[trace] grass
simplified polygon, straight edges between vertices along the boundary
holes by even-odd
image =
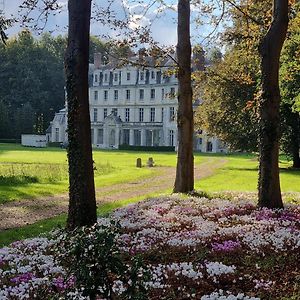
[[[19,145],[5,144],[0,144],[0,186],[1,190],[0,199],[0,204],[12,200],[58,194],[67,192],[68,184],[68,172],[66,151],[62,149],[56,148],[37,149],[23,147]],[[153,157],[157,166],[175,166],[176,162],[176,153],[162,153],[119,151],[95,150],[93,156],[95,163],[95,182],[96,188],[106,186],[127,182],[156,175],[157,170],[153,169],[135,167],[136,160],[139,156],[145,166],[148,157]],[[196,157],[196,163],[199,163],[204,159],[201,157]]]
[[[240,192],[254,192],[257,190],[258,172],[258,162],[256,156],[252,155],[242,154],[240,155],[228,155],[224,157],[228,162],[222,167],[216,170],[213,175],[196,182],[195,187],[198,190],[209,192],[235,191]],[[300,192],[300,187],[299,183],[300,175],[300,170],[294,170],[290,169],[290,163],[282,156],[280,163],[281,171],[280,169],[281,190],[284,192]]]

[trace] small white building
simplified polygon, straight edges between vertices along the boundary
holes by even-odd
[[[37,147],[42,148],[47,146],[47,142],[46,135],[25,134],[24,134],[22,134],[21,137],[21,142],[22,146],[33,147]]]
[[[156,68],[154,59],[147,58],[147,68],[128,65],[118,67],[113,61],[105,65],[101,63],[101,55],[96,54],[94,64],[90,70],[92,79],[90,83],[89,96],[92,143],[93,147],[105,149],[118,149],[120,145],[145,146],[177,146],[177,128],[176,117],[178,105],[177,101],[178,81],[176,75],[165,72],[173,66],[172,58],[163,62],[164,68]],[[67,139],[66,129],[67,125],[67,109],[61,109],[55,116],[51,124],[51,141],[65,143]],[[226,150],[218,139],[209,137],[202,133],[195,135],[194,150],[205,152],[222,152]],[[132,61],[137,62],[140,57],[132,57]]]

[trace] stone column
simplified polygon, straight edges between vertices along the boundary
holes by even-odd
[[[130,129],[129,134],[129,145],[134,145],[134,130],[132,129]]]
[[[146,144],[146,131],[147,130],[143,129],[141,131],[141,146],[145,146]]]

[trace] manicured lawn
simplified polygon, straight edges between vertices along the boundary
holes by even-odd
[[[0,203],[16,199],[29,198],[41,196],[52,195],[66,192],[68,187],[67,159],[65,150],[56,148],[38,149],[30,148],[26,148],[19,145],[0,144],[0,185],[1,189],[0,198]],[[95,181],[96,187],[100,187],[132,181],[137,179],[156,175],[157,170],[146,168],[136,168],[135,164],[138,157],[142,159],[143,166],[145,165],[149,157],[153,157],[157,166],[175,166],[176,162],[176,153],[144,153],[120,151],[113,151],[95,150],[93,156],[95,163]],[[203,157],[196,157],[196,163],[201,163]]]
[[[245,191],[253,192],[257,190],[258,172],[258,164],[257,157],[254,155],[240,154],[242,155],[228,155],[223,157],[229,162],[222,167],[215,171],[213,175],[196,182],[195,189],[210,192],[233,191],[247,192]],[[282,192],[300,192],[300,187],[299,183],[300,175],[300,170],[294,170],[290,169],[290,163],[283,157],[282,156],[280,162],[281,172],[280,172],[281,188]]]

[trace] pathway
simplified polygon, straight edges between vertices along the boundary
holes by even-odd
[[[13,228],[20,227],[48,218],[54,217],[67,212],[68,204],[68,194],[63,194],[61,195],[31,199],[17,200],[0,205],[0,231]],[[118,201],[123,199],[127,199],[135,197],[147,196],[149,194],[162,192],[173,187],[175,176],[175,167],[155,167],[159,171],[157,175],[152,177],[139,179],[135,181],[105,187],[97,188],[96,191],[97,204]],[[220,168],[226,163],[226,159],[211,158],[201,164],[195,166],[195,178],[196,180],[213,175],[216,169]]]

